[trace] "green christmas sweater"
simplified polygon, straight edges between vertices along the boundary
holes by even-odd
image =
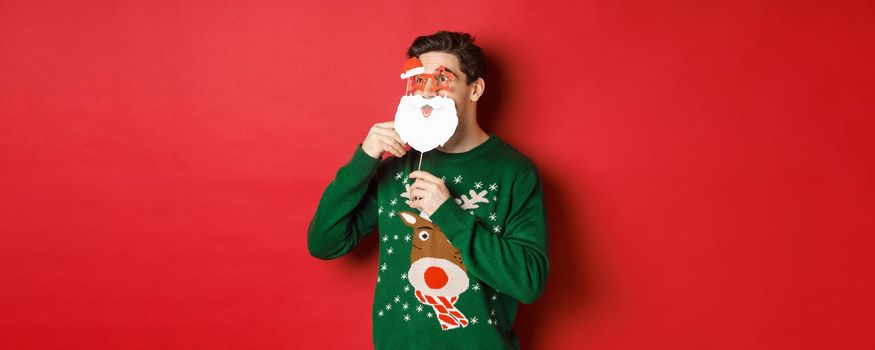
[[[493,134],[482,144],[465,153],[447,153],[436,150],[424,153],[421,169],[443,179],[451,195],[430,217],[408,206],[406,190],[413,181],[407,176],[418,168],[420,152],[410,151],[402,158],[390,157],[381,161],[366,154],[359,145],[350,161],[340,169],[323,194],[308,231],[308,247],[312,255],[321,259],[333,259],[347,254],[365,237],[378,228],[380,253],[373,311],[373,341],[376,349],[519,349],[518,340],[512,328],[519,302],[532,303],[542,294],[549,269],[546,221],[541,185],[536,168],[531,161]]]

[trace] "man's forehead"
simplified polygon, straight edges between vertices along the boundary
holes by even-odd
[[[461,75],[461,73],[458,58],[453,54],[442,52],[428,52],[420,55],[419,58],[423,65],[426,73],[433,73],[438,70],[442,64],[448,72],[449,71],[457,75]]]

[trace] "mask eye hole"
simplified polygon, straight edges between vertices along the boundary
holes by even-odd
[[[418,236],[420,240],[425,241],[430,237],[429,233],[425,231],[421,231]]]

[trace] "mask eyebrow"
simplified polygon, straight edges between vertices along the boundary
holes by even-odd
[[[444,70],[447,72],[454,74],[457,74],[454,71],[449,68],[445,67],[444,66]]]

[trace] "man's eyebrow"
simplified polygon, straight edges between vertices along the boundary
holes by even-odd
[[[448,67],[444,67],[444,70],[451,73],[455,74],[455,72],[449,68]]]

